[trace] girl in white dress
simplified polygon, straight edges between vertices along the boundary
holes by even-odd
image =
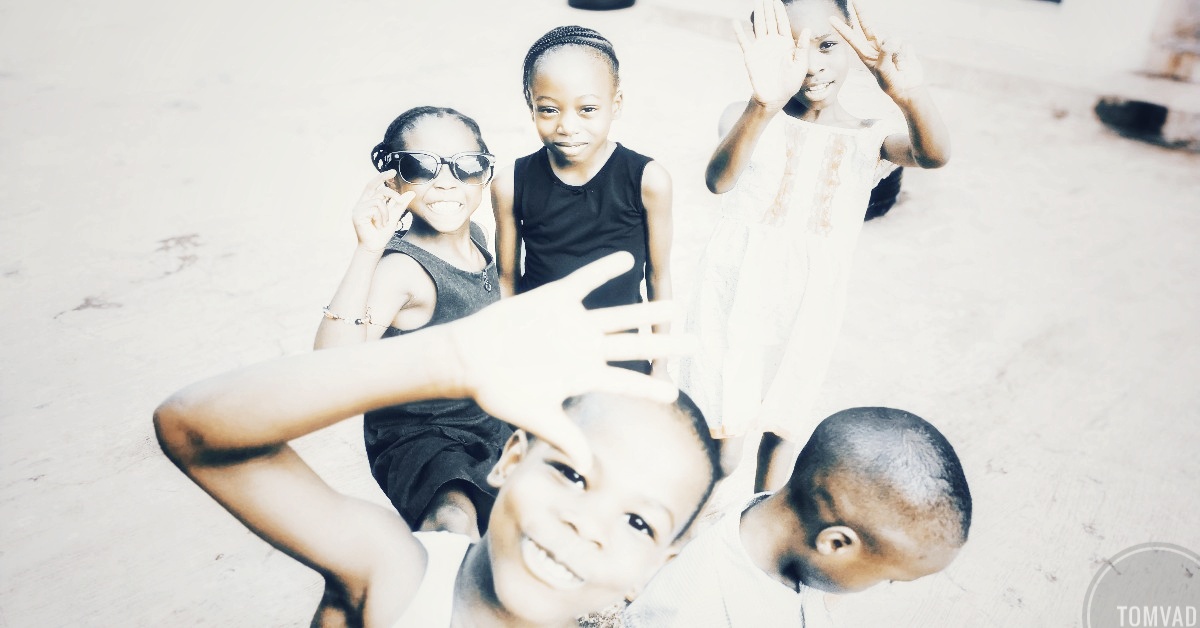
[[[772,490],[788,479],[796,450],[790,443],[807,438],[809,415],[827,369],[841,324],[852,255],[873,187],[892,165],[937,168],[949,159],[949,136],[924,85],[920,65],[907,48],[877,35],[844,0],[758,0],[751,35],[735,23],[753,91],[750,101],[733,103],[720,119],[721,140],[707,167],[706,180],[710,191],[724,195],[720,218],[701,261],[699,284],[689,318],[689,329],[700,337],[701,351],[681,363],[680,384],[702,407],[715,437],[723,438],[723,465],[728,473],[738,465],[743,435],[763,431],[755,490]],[[903,114],[905,123],[859,118],[838,104],[838,95],[855,52]]]

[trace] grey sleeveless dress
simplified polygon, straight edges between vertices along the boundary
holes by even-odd
[[[372,474],[398,511],[411,526],[420,522],[433,496],[447,483],[455,482],[470,496],[477,509],[482,533],[496,492],[486,483],[486,476],[499,457],[500,450],[512,431],[509,425],[488,415],[470,399],[443,399],[417,402],[384,408],[364,413],[365,443]],[[449,322],[469,315],[499,300],[497,267],[486,246],[483,229],[471,222],[470,237],[488,262],[482,272],[468,272],[453,266],[418,246],[405,241],[401,233],[392,238],[384,255],[404,254],[418,262],[435,282],[437,294],[433,317],[423,328]],[[383,338],[412,332],[389,327]]]

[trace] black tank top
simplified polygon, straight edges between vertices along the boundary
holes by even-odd
[[[641,288],[647,256],[646,223],[641,188],[644,169],[652,159],[618,144],[606,163],[591,180],[580,186],[565,184],[551,170],[546,149],[516,160],[514,168],[514,191],[513,212],[525,251],[524,269],[516,291],[524,292],[563,277],[590,262],[617,251],[628,251],[634,256],[635,264],[631,270],[596,289],[583,302],[590,309],[641,302]]]

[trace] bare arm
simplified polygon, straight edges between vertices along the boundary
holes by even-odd
[[[831,16],[830,23],[844,40],[853,48],[868,70],[872,72],[881,88],[901,109],[908,125],[908,133],[895,133],[884,139],[880,156],[901,166],[935,168],[945,165],[950,159],[950,136],[924,84],[923,70],[914,53],[903,43],[881,37],[861,18],[861,11],[852,2],[849,6],[849,25]]]
[[[752,89],[752,97],[744,106],[732,105],[723,114],[719,131],[722,138],[706,169],[706,183],[711,192],[721,194],[732,189],[748,163],[759,138],[769,122],[797,92],[805,80],[808,68],[808,48],[811,37],[807,28],[802,32],[799,39],[794,39],[786,10],[780,0],[757,0],[752,33],[747,33],[740,22],[734,22],[735,34],[742,51]]]
[[[162,403],[154,414],[154,426],[164,452],[185,474],[261,538],[318,571],[344,591],[348,606],[358,609],[367,625],[390,625],[402,611],[423,575],[425,554],[403,521],[393,512],[335,492],[287,445],[288,441],[375,407],[429,398],[473,396],[485,410],[554,443],[586,469],[590,461],[587,443],[561,409],[564,398],[590,390],[610,390],[668,401],[677,394],[672,385],[605,364],[607,360],[654,359],[676,350],[677,344],[658,335],[605,334],[658,322],[671,314],[661,303],[587,312],[580,302],[595,287],[630,268],[632,257],[622,252],[590,264],[563,280],[497,304],[464,319],[392,339],[285,358],[227,373],[186,387]],[[368,599],[371,590],[385,591],[375,600]]]
[[[513,199],[515,186],[513,168],[499,169],[491,185],[491,197],[496,226],[496,248],[499,279],[502,298],[516,294],[516,283],[519,272],[518,266],[521,258],[521,243],[513,208]]]
[[[669,300],[673,299],[671,268],[671,251],[673,235],[672,196],[672,181],[669,172],[657,162],[648,163],[642,177],[642,200],[646,213],[647,249],[647,296],[650,301]],[[655,375],[666,377],[666,359],[654,360],[653,371]],[[654,326],[654,332],[666,334],[670,331],[669,321]]]
[[[314,350],[359,343],[369,339],[379,338],[399,307],[396,296],[387,278],[376,276],[385,247],[396,230],[413,193],[400,194],[388,187],[386,181],[395,175],[395,171],[384,171],[370,181],[352,212],[352,217],[358,242],[346,272],[328,306],[328,311],[319,324],[314,343]],[[373,317],[378,318],[382,325],[366,324]]]
[[[722,194],[732,189],[736,184],[749,162],[759,138],[771,119],[780,111],[781,107],[769,107],[752,99],[744,104],[732,103],[723,114],[718,128],[722,138],[710,160],[706,172],[706,183],[709,190],[716,194]]]
[[[885,138],[881,151],[881,157],[901,166],[929,168],[939,168],[948,163],[950,156],[950,144],[949,131],[943,122],[931,97],[925,87],[918,87],[895,99],[904,115],[908,126],[908,133],[894,133]]]

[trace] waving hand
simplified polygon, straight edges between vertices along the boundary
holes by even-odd
[[[909,47],[900,42],[880,37],[861,17],[861,13],[852,1],[848,6],[850,16],[848,25],[835,18],[830,18],[831,25],[856,52],[862,61],[876,78],[881,88],[892,98],[902,95],[904,91],[922,85],[924,81],[921,65]]]
[[[753,34],[748,34],[740,21],[734,24],[735,34],[743,52],[755,100],[767,107],[781,108],[801,88],[808,70],[808,50],[811,34],[807,29],[801,33],[799,41],[793,38],[791,27],[785,8],[780,0],[759,0],[753,15]]]

